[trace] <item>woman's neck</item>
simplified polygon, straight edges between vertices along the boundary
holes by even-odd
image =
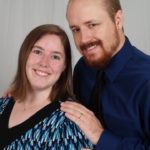
[[[35,92],[31,91],[33,92],[28,92],[27,96],[26,97],[22,102],[23,103],[25,108],[32,106],[38,106],[39,105],[44,106],[50,103],[51,102],[49,97],[50,93],[49,92],[41,91],[43,92],[39,91],[41,92]]]

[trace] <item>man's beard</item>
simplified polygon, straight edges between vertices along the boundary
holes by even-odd
[[[95,44],[98,46],[100,46],[102,49],[101,56],[97,57],[99,56],[93,56],[96,54],[90,54],[92,55],[88,57],[88,58],[84,56],[83,56],[85,60],[85,61],[88,65],[98,69],[102,69],[106,67],[109,63],[111,60],[115,52],[116,52],[119,45],[120,41],[118,34],[118,32],[116,32],[115,35],[114,39],[115,39],[112,44],[109,51],[108,52],[104,46],[103,42],[100,40],[95,41],[92,43],[93,42],[86,44],[82,45],[81,48],[85,48],[91,45],[91,46]],[[96,57],[98,58],[93,58]]]

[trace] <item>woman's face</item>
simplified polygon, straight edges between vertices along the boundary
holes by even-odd
[[[47,34],[43,36],[34,44],[34,45],[31,51],[27,60],[26,67],[26,72],[27,78],[31,87],[31,90],[46,90],[51,91],[51,89],[53,86],[57,81],[61,75],[65,68],[65,56],[64,47],[59,36],[52,34]]]

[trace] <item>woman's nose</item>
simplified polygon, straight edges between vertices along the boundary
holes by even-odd
[[[50,59],[49,61],[49,58],[47,56],[43,56],[42,58],[41,56],[40,62],[40,66],[44,67],[48,67]]]

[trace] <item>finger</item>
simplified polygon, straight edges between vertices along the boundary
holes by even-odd
[[[81,113],[81,111],[77,111],[71,110],[66,112],[65,111],[65,116],[74,122],[79,126],[82,128],[83,125],[84,127],[86,123],[87,126],[89,123],[90,120],[90,124],[94,118],[97,119],[94,114],[95,113],[82,113],[83,111],[83,109]]]
[[[82,131],[87,137],[88,138],[90,139],[92,143],[96,144],[99,138],[101,133],[103,130],[103,129],[100,122],[99,121],[95,116],[93,113],[93,115],[89,114],[80,114],[79,112],[77,112],[73,114],[67,113],[65,113],[65,116],[77,124]],[[91,124],[92,122],[92,126]],[[78,113],[78,116],[77,114]]]
[[[61,104],[61,110],[72,114],[78,112],[79,112],[83,114],[89,113],[93,113],[84,106],[76,102],[73,102],[67,101],[62,103]]]
[[[79,126],[80,126],[81,128],[82,124],[87,124],[87,120],[93,120],[91,119],[95,117],[94,113],[89,110],[80,104],[75,102],[66,102],[61,106],[61,110],[65,112],[66,117],[73,121]],[[79,120],[80,117],[80,122]],[[82,119],[82,123],[81,121]]]
[[[76,123],[81,129],[82,131],[82,126],[85,122],[86,121],[83,116],[84,115],[78,115],[80,116],[69,114],[70,113],[65,113],[65,116],[71,120],[72,121]]]
[[[65,115],[69,114],[69,116],[72,116],[76,118],[77,119],[78,118],[82,118],[80,117],[84,114],[80,111],[79,111],[71,109],[70,110],[68,109],[65,111],[65,109],[61,110],[65,112],[65,114]]]

